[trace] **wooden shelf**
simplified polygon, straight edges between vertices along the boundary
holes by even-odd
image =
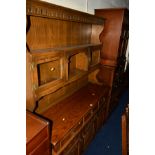
[[[31,53],[35,53],[38,54],[36,53],[49,52],[64,51],[65,51],[65,52],[78,50],[83,49],[94,47],[97,48],[99,48],[103,45],[101,43],[95,44],[91,43],[93,44],[86,44],[80,45],[66,46],[56,47],[44,49],[31,50]]]

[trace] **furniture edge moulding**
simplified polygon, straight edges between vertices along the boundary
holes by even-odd
[[[31,50],[28,45],[27,43],[28,50],[32,55],[36,57],[39,56],[40,58],[40,55],[56,55],[53,53],[59,53],[61,55],[63,54],[68,55],[77,54],[81,52],[78,50],[88,50],[87,53],[89,50],[93,50],[92,51],[96,49],[97,49],[101,50],[102,44],[103,43],[91,43],[89,44],[85,44],[73,45],[53,47],[51,48],[37,49]]]
[[[27,0],[26,3],[26,14],[29,15],[38,16],[42,17],[58,19],[63,20],[79,22],[88,23],[94,24],[101,25],[104,23],[104,19],[100,17],[95,17],[97,16],[93,15],[83,12],[79,11],[64,7],[53,4],[52,3],[44,2],[36,0]]]

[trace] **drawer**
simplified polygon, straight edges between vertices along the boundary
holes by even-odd
[[[32,155],[50,155],[50,143],[48,138],[46,139],[42,142],[31,152],[29,153]]]
[[[78,155],[78,143],[75,143],[70,149],[65,152],[64,151],[64,155]]]
[[[61,142],[61,147],[63,147],[66,143],[67,145],[68,140],[69,142],[73,136],[73,134],[71,130],[69,133],[65,135],[65,136]]]
[[[78,155],[78,137],[76,136],[67,146],[60,154],[61,155]]]
[[[102,106],[106,106],[106,101],[104,96],[102,97],[101,98],[99,102],[99,108]]]
[[[98,105],[97,104],[92,107],[92,111],[93,115],[97,113],[98,109]]]
[[[86,148],[93,138],[95,133],[94,123],[92,121],[88,123],[85,128],[83,134],[84,146],[84,150]]]
[[[88,122],[90,119],[92,115],[92,111],[90,109],[89,111],[84,117],[84,123]]]
[[[39,86],[40,86],[47,83],[52,82],[56,80],[62,79],[62,66],[61,59],[57,59],[49,62],[42,63],[37,65],[38,75],[38,80]]]
[[[47,128],[44,128],[39,134],[28,143],[27,143],[26,147],[26,151],[27,153],[25,154],[28,154],[37,147],[37,146],[41,144],[44,139],[47,139],[48,135],[48,131]]]
[[[75,133],[76,133],[82,128],[83,124],[83,120],[80,120],[77,124],[73,129],[72,132]]]
[[[98,113],[97,125],[97,129],[100,129],[104,122],[106,117],[105,118],[106,114],[106,109],[102,107],[101,107]]]

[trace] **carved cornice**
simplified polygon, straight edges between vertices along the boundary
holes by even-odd
[[[90,15],[90,14],[74,10],[59,6],[49,3],[36,0],[27,0],[26,9],[26,13],[27,15],[38,16],[42,17],[58,19],[63,20],[79,22],[95,24],[102,25],[104,23],[104,19],[99,17],[93,16],[95,15]]]

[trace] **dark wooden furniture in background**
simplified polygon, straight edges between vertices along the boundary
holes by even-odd
[[[50,155],[51,150],[50,143],[50,129],[49,122],[46,121],[30,112],[27,111],[26,114],[26,155]]]
[[[101,52],[101,67],[100,74],[98,74],[98,78],[100,82],[102,82],[106,85],[112,87],[112,93],[111,97],[112,99],[109,106],[109,113],[111,113],[116,105],[116,101],[119,95],[118,96],[117,88],[120,87],[123,82],[123,77],[126,60],[126,52],[128,44],[129,32],[129,13],[127,9],[123,8],[113,8],[109,9],[96,9],[94,14],[100,17],[104,17],[105,19],[104,29],[100,35],[100,40],[103,44]]]
[[[26,105],[27,109],[46,118],[53,121],[53,126],[51,138],[52,152],[55,155],[81,155],[92,139],[95,134],[105,121],[107,117],[108,104],[110,96],[110,90],[109,86],[105,86],[96,79],[97,74],[100,74],[100,52],[102,45],[99,39],[99,35],[103,30],[104,19],[96,16],[51,4],[34,0],[27,0],[27,45],[27,49],[26,53],[27,57],[27,92]]]
[[[122,155],[128,155],[129,153],[129,104],[125,109],[124,113],[122,115]]]

